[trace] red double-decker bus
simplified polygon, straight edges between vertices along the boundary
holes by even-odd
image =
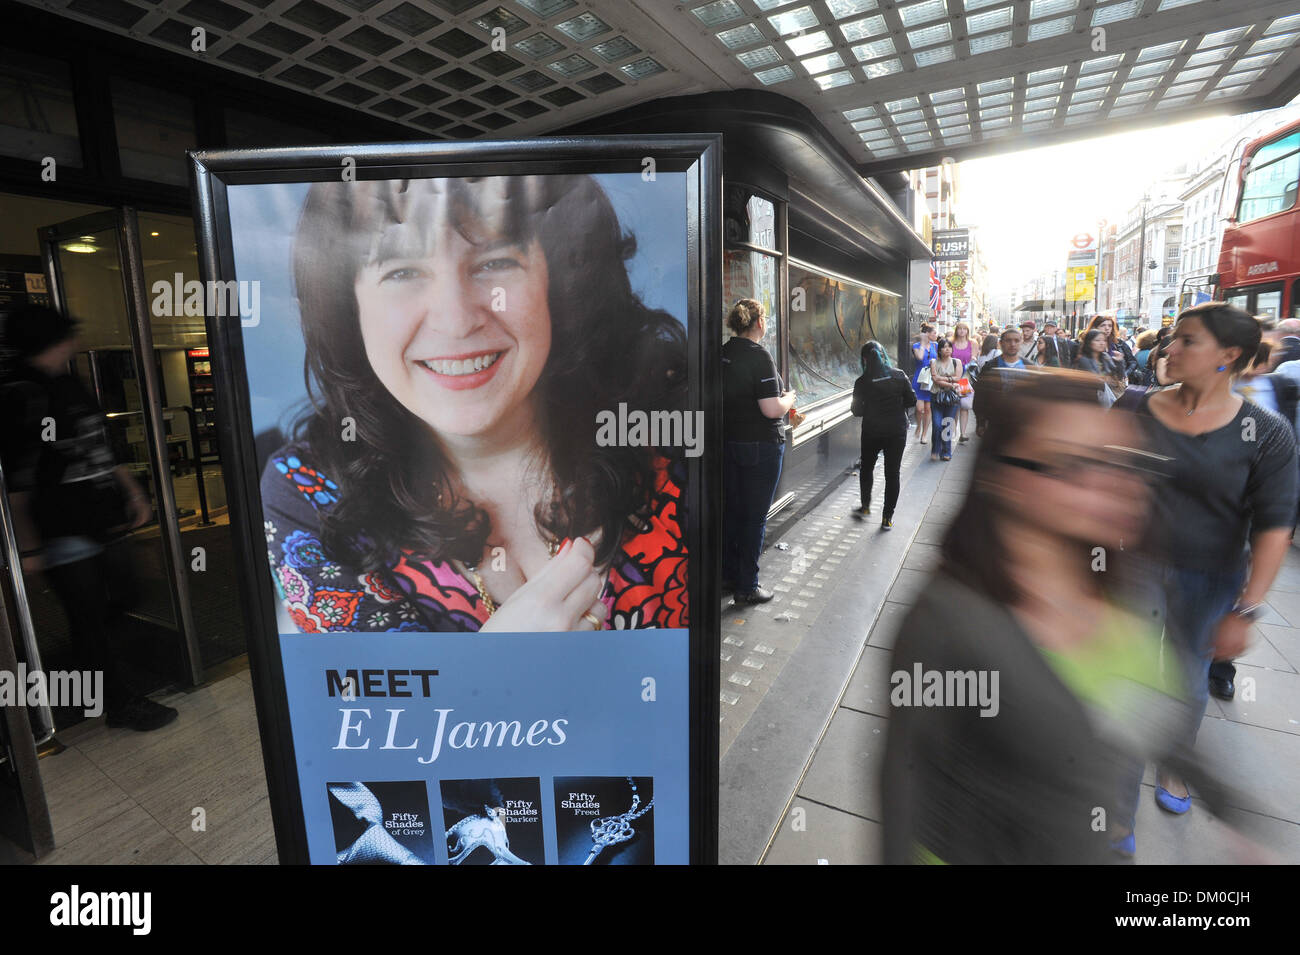
[[[1228,223],[1224,228],[1218,267],[1218,289],[1215,297],[1242,308],[1259,317],[1300,317],[1300,207],[1296,206],[1300,177],[1300,120],[1247,143],[1235,168],[1235,182],[1230,182],[1232,201]],[[1228,176],[1234,176],[1234,169],[1230,166]]]

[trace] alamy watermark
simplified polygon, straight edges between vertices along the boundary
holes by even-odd
[[[151,287],[151,310],[154,317],[202,317],[206,315],[218,317],[239,317],[243,327],[256,327],[260,322],[260,280],[211,280],[204,282],[192,279],[187,281],[182,273],[176,273],[173,280],[156,280]]]
[[[686,457],[699,457],[703,452],[704,411],[657,411],[629,410],[626,403],[620,403],[617,411],[603,410],[596,414],[596,444],[602,447],[685,447]]]
[[[890,703],[897,707],[979,707],[981,717],[995,717],[999,711],[999,670],[927,670],[917,661],[910,672],[905,670],[895,671],[890,677],[891,686]]]
[[[16,671],[0,670],[0,706],[50,707],[80,709],[87,718],[95,718],[103,713],[103,671],[90,671],[28,670],[26,663],[19,663]]]
[[[148,891],[83,891],[78,884],[72,884],[67,892],[54,892],[50,898],[51,909],[49,917],[50,925],[58,927],[94,926],[99,927],[127,927],[137,936],[151,934],[152,893]]]

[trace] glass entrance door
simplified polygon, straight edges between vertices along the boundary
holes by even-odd
[[[191,436],[186,409],[166,407],[163,397],[164,362],[154,343],[136,211],[125,207],[61,223],[40,230],[53,306],[78,321],[81,350],[74,359],[74,369],[105,413],[116,459],[135,477],[153,505],[153,520],[134,530],[117,545],[130,565],[139,590],[130,618],[139,625],[135,666],[170,683],[196,684],[202,681],[202,666],[192,614],[189,587],[190,555],[184,553],[178,524],[179,512],[172,476],[177,445]]]
[[[182,553],[190,558],[189,593],[202,665],[208,672],[247,650],[242,616],[234,610],[240,605],[235,567],[235,548],[229,520],[223,467],[218,438],[214,359],[209,350],[204,311],[192,304],[189,292],[201,287],[194,224],[189,217],[141,211],[138,218],[145,284],[150,296],[150,322],[153,346],[162,370],[163,417],[170,420],[167,430],[171,479],[178,509]],[[206,565],[203,572],[196,572],[192,555],[200,552]],[[174,290],[186,291],[179,304]]]

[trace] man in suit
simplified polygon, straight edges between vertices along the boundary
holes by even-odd
[[[1075,356],[1074,343],[1063,331],[1055,320],[1049,319],[1044,322],[1042,337],[1054,337],[1060,357],[1062,367],[1071,367]]]

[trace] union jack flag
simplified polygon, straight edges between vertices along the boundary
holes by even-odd
[[[930,270],[929,304],[933,314],[938,315],[940,309],[941,295],[941,284],[934,263],[931,261]]]

